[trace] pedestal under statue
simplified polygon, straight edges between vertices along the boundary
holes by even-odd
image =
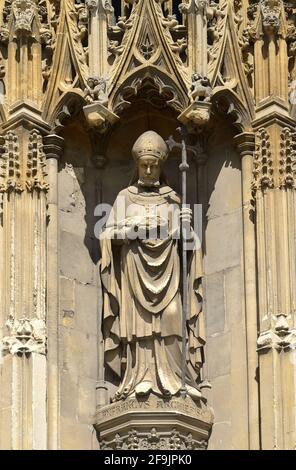
[[[146,411],[149,407],[151,413],[163,412],[159,403],[185,402],[201,413],[207,412],[207,424],[211,427],[207,406],[200,389],[202,367],[204,360],[203,348],[205,343],[201,282],[202,272],[200,244],[194,243],[194,249],[188,252],[189,265],[188,276],[189,313],[187,322],[186,375],[186,391],[182,386],[182,310],[180,244],[180,222],[190,224],[191,214],[189,209],[181,207],[180,197],[165,181],[163,166],[168,156],[168,148],[161,136],[149,130],[137,139],[132,151],[136,164],[135,176],[131,185],[119,193],[101,238],[101,273],[104,297],[103,308],[103,331],[105,343],[105,367],[111,369],[118,378],[119,388],[110,401],[124,404],[133,403],[131,414],[141,416],[137,426],[145,427],[142,416],[144,408],[134,405],[146,403]],[[165,413],[168,419],[175,411],[166,405]],[[109,405],[109,411],[114,410],[116,405]],[[202,437],[207,440],[208,430]],[[170,422],[168,433],[172,430]],[[192,230],[192,241],[195,236]]]

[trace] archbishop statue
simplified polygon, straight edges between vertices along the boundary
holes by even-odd
[[[100,239],[102,256],[101,263],[101,275],[103,287],[103,332],[105,344],[105,366],[110,368],[117,377],[119,385],[113,401],[125,399],[129,397],[144,397],[153,394],[159,397],[166,398],[179,396],[182,391],[182,293],[179,226],[181,221],[191,220],[191,210],[181,207],[180,196],[167,184],[163,171],[163,167],[169,152],[167,145],[161,136],[153,131],[148,131],[139,137],[134,145],[132,153],[136,163],[136,171],[131,185],[119,193]],[[188,305],[186,361],[186,393],[195,400],[200,400],[201,369],[203,364],[204,328],[202,309],[201,280],[202,274],[200,245],[194,244],[195,248],[188,252],[189,267],[188,272]]]

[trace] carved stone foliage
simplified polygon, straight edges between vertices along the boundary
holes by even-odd
[[[295,68],[296,60],[295,61],[296,55],[296,9],[290,2],[286,2],[284,6],[285,6],[285,11],[287,23],[287,30],[286,39],[288,48],[289,68],[289,81],[292,82],[296,79],[296,72]]]
[[[115,25],[109,25],[108,31],[109,43],[108,49],[109,53],[110,64],[116,68],[119,62],[120,57],[124,52],[128,53],[128,49],[131,37],[135,36],[135,44],[133,44],[135,58],[133,63],[133,67],[140,65],[148,61],[160,65],[162,59],[160,57],[162,42],[168,45],[172,52],[172,58],[182,68],[186,62],[187,38],[187,31],[185,26],[180,24],[174,15],[169,14],[165,17],[161,3],[151,0],[144,2],[129,2],[129,6],[128,15],[119,17]]]
[[[167,41],[170,45],[171,49],[175,55],[176,60],[180,63],[180,65],[186,64],[187,58],[187,50],[188,44],[187,33],[187,29],[186,25],[181,23],[178,19],[176,14],[170,14],[167,12],[164,13],[159,2],[156,2],[156,11],[160,21],[160,23],[163,27],[164,34]],[[181,13],[184,9],[184,13],[189,5],[184,3],[180,2],[179,9]]]
[[[254,176],[253,187],[253,191],[256,191],[260,189],[264,190],[265,189],[274,187],[274,172],[273,163],[269,133],[267,132],[265,128],[260,128],[256,135],[256,150],[254,154],[254,168],[253,172]]]
[[[254,53],[251,40],[250,31],[250,26],[248,26],[248,27],[244,29],[239,37],[239,44],[241,51],[242,58],[242,62],[244,67],[244,71],[247,77],[251,77],[254,71],[254,56],[253,58]]]
[[[232,5],[234,14],[234,19],[237,29],[238,31],[241,25],[243,21],[242,8],[242,0],[234,0]]]
[[[13,0],[11,7],[12,8],[13,24],[14,31],[16,35],[32,35],[32,26],[34,17],[36,13],[36,3],[32,0]]]
[[[242,0],[235,0],[232,4],[234,21],[236,25],[238,38],[238,44],[240,48],[241,52],[242,61],[245,73],[248,78],[252,77],[254,70],[254,52],[253,47],[251,30],[254,18],[253,11],[250,6],[246,21],[246,23],[243,23],[242,6]],[[247,23],[247,27],[242,26]]]
[[[279,315],[277,318],[276,323],[274,328],[263,332],[259,336],[257,343],[257,350],[259,353],[263,353],[271,349],[274,349],[278,351],[287,351],[296,349],[296,329],[290,329],[288,323],[286,315]]]
[[[247,26],[243,29],[239,35],[239,44],[241,49],[243,62],[246,75],[249,77],[253,74],[254,68],[254,50],[253,43],[264,36],[271,38],[281,36],[286,37],[290,51],[289,55],[292,59],[294,56],[294,47],[296,54],[295,41],[295,27],[292,23],[286,28],[285,22],[286,20],[283,14],[284,10],[283,7],[284,5],[282,0],[250,0],[247,12]],[[290,11],[288,12],[286,7],[286,18],[288,19],[292,14]]]
[[[10,316],[6,324],[8,335],[3,338],[1,343],[2,351],[6,353],[21,355],[33,353],[46,354],[46,326],[44,320],[35,318],[31,319],[26,318],[16,319]]]
[[[291,130],[291,128],[286,127],[281,131],[280,138],[280,147],[278,163],[276,163],[271,151],[271,146],[269,133],[263,128],[260,128],[256,136],[256,150],[254,156],[254,173],[253,190],[255,191],[278,187],[282,189],[295,188],[296,176],[296,137],[295,132]]]
[[[29,140],[27,163],[26,187],[29,192],[34,190],[41,191],[48,191],[48,185],[45,178],[46,176],[45,168],[46,166],[45,159],[45,155],[43,151],[43,140],[41,134],[37,130],[33,130],[30,135]]]
[[[56,3],[52,4],[46,0],[41,0],[39,3],[39,10],[40,32],[40,39],[42,47],[42,74],[44,81],[44,90],[45,90],[52,71],[52,64],[53,56],[56,44],[56,34],[58,22],[58,8],[56,8]]]
[[[208,71],[210,77],[214,72],[216,63],[219,58],[219,50],[220,52],[226,25],[228,4],[227,0],[221,0],[220,2],[216,1],[211,2],[210,6],[207,9],[207,15],[208,49]]]
[[[279,31],[280,25],[280,17],[282,2],[281,0],[260,0],[260,6],[262,17],[262,24],[264,31],[268,34],[275,34]]]
[[[283,20],[282,16],[283,8],[283,0],[251,0],[248,9],[248,16],[250,24],[250,33],[253,38],[258,38],[265,34],[268,36],[276,35],[282,33],[283,29]]]
[[[14,132],[10,131],[1,138],[1,149],[2,151],[0,155],[0,193],[9,192],[13,191],[20,192],[24,189],[23,188],[21,177],[20,164],[19,145],[17,136]]]
[[[102,440],[100,442],[100,446],[101,450],[206,450],[208,445],[207,441],[205,440],[198,441],[194,439],[191,433],[185,434],[173,429],[170,433],[158,432],[156,428],[152,428],[150,432],[147,433],[133,429],[129,431],[126,435],[117,434],[114,440],[109,442]]]
[[[11,14],[11,0],[5,0],[4,4],[3,13],[3,21],[0,27],[0,44],[3,45],[7,45],[9,38],[9,31],[8,24],[9,18]]]
[[[116,65],[122,53],[123,53],[127,46],[131,30],[135,23],[137,12],[140,7],[137,1],[122,13],[125,13],[116,19],[115,18],[113,13],[113,9],[109,1],[104,4],[107,16],[108,22],[108,44],[109,59],[112,65]]]
[[[70,38],[75,52],[75,56],[77,60],[80,72],[85,79],[88,75],[88,22],[89,14],[84,2],[76,0],[74,4],[71,0],[65,0],[66,11],[67,17],[70,33]]]
[[[0,192],[21,192],[25,190],[31,191],[35,190],[40,191],[48,191],[48,185],[45,179],[46,175],[45,170],[45,162],[43,148],[42,137],[38,130],[33,130],[30,134],[29,139],[27,156],[26,161],[26,169],[24,173],[22,170],[23,166],[20,161],[19,144],[17,135],[10,130],[5,136],[1,137],[2,151],[0,155]]]
[[[291,131],[292,130],[288,128],[284,128],[281,134],[280,151],[280,166],[279,170],[280,176],[280,188],[294,188],[296,181],[296,133]]]

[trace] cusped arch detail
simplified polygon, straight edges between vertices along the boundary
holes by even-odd
[[[71,118],[73,118],[79,114],[82,110],[84,105],[86,104],[83,91],[79,89],[75,89],[64,93],[56,104],[50,116],[50,125],[53,130],[57,133],[63,128],[65,123]]]
[[[173,78],[155,65],[144,65],[129,75],[112,93],[110,97],[110,105],[113,112],[119,115],[137,99],[142,99],[149,103],[155,107],[167,107],[171,108],[178,114],[184,111],[189,106],[189,97],[186,89],[181,87]],[[140,93],[145,90],[142,97]]]
[[[232,119],[234,127],[240,132],[248,132],[252,130],[252,117],[249,110],[236,92],[230,88],[223,86],[214,87],[212,100],[213,106],[213,110],[219,112],[226,112]]]

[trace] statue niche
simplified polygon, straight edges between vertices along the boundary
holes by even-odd
[[[105,363],[119,378],[120,384],[113,401],[134,397],[154,395],[168,398],[180,395],[182,387],[182,314],[180,244],[173,221],[191,220],[190,209],[181,209],[180,198],[165,182],[163,174],[163,165],[168,156],[168,147],[162,138],[153,131],[148,131],[137,139],[132,152],[138,168],[132,185],[119,193],[100,239],[102,255],[101,272],[104,293],[103,312],[103,331],[105,343]],[[187,347],[186,392],[192,399],[197,400],[202,396],[199,388],[201,367],[203,363],[204,334],[201,289],[201,254],[199,249],[190,253],[189,286],[189,317],[187,321]],[[115,257],[113,249],[116,245],[120,247],[120,257]],[[166,236],[159,236],[164,228]],[[157,235],[150,238],[151,230]]]

